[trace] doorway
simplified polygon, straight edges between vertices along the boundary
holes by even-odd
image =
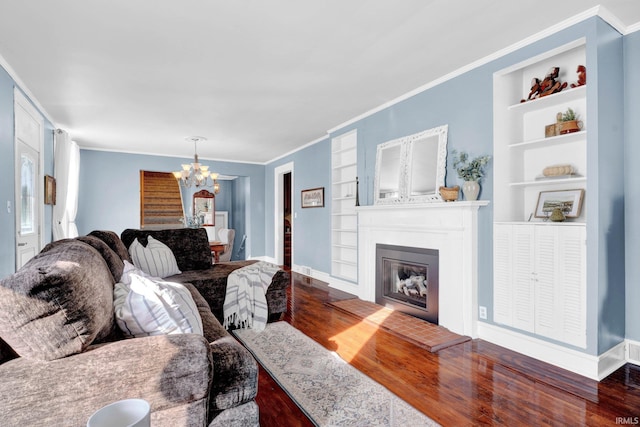
[[[278,167],[274,171],[274,256],[276,264],[291,267],[294,265],[295,258],[294,243],[294,231],[295,213],[293,205],[294,173],[294,168],[293,161]]]
[[[44,135],[44,120],[42,116],[19,90],[15,88],[14,95],[15,127],[15,210],[15,243],[16,269],[20,268],[28,261],[39,252],[42,246],[43,212],[44,199],[43,194],[43,163],[42,159]]]
[[[291,245],[292,223],[291,192],[292,194],[291,183],[291,172],[286,172],[283,177],[283,213],[284,217],[283,244],[283,265],[286,267],[291,268]]]

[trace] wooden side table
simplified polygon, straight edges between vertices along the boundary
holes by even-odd
[[[215,242],[209,242],[210,248],[214,256],[214,262],[217,263],[219,262],[219,257],[220,253],[224,252],[225,248],[225,244],[221,242],[213,241]]]

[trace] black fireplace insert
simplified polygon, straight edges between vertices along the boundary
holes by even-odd
[[[438,325],[438,275],[439,254],[438,250],[422,248],[377,244],[376,249],[376,303],[423,319]]]

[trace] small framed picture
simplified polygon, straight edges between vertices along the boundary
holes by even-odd
[[[536,218],[549,218],[554,209],[560,208],[564,214],[566,218],[576,218],[580,216],[584,194],[584,189],[577,189],[573,190],[547,191],[540,192],[536,208],[535,215]]]
[[[56,181],[54,177],[45,174],[44,181],[44,203],[47,205],[56,205]]]
[[[319,188],[309,189],[301,191],[301,198],[302,208],[324,207],[324,186]]]

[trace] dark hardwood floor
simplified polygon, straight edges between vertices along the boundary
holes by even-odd
[[[283,319],[341,357],[439,423],[445,426],[498,425],[519,426],[523,425],[596,426],[640,424],[640,367],[628,364],[599,383],[543,363],[481,340],[474,340],[435,353],[431,353],[370,324],[333,309],[324,303],[350,297],[308,277],[292,273],[288,311]],[[257,401],[260,406],[261,426],[306,426],[313,425],[267,373],[261,370]]]

